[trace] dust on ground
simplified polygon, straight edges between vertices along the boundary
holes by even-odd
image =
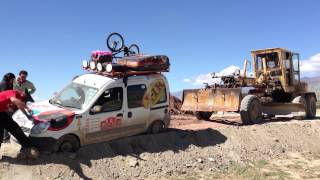
[[[320,162],[320,119],[299,121],[287,119],[268,121],[261,124],[248,126],[239,126],[215,119],[208,121],[200,121],[189,115],[172,116],[171,126],[168,131],[160,134],[144,134],[103,143],[82,147],[77,154],[42,154],[38,160],[17,160],[15,157],[20,147],[16,143],[6,144],[1,148],[2,158],[0,162],[0,179],[107,179],[210,179],[214,178],[229,179],[250,179],[255,177],[259,179],[294,179],[319,178]]]

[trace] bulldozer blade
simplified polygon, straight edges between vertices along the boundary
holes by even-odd
[[[264,103],[266,104],[262,104],[262,111],[264,114],[271,115],[287,115],[300,116],[304,116],[306,115],[305,111],[305,107],[303,104],[295,103]]]
[[[182,105],[181,110],[186,111],[196,111],[197,107],[197,91],[198,93],[199,89],[187,89],[189,90],[184,90],[183,92],[182,101],[183,101]]]
[[[212,89],[200,89],[184,90],[183,93],[183,99],[182,110],[187,111],[204,111],[208,112],[219,111],[238,111],[240,106],[241,94],[241,89],[239,88],[214,88]]]

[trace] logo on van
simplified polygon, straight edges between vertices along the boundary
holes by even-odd
[[[101,130],[107,130],[112,129],[118,127],[122,126],[121,125],[121,121],[122,119],[115,117],[110,117],[101,122]]]
[[[165,90],[165,83],[163,79],[157,79],[153,81],[148,88],[143,97],[143,104],[144,108],[149,108],[158,103],[162,96],[166,94],[163,93],[165,93],[164,88]]]

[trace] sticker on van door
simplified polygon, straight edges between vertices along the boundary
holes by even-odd
[[[108,130],[122,126],[121,125],[121,123],[122,119],[117,117],[110,117],[106,119],[101,122],[101,128],[102,132],[104,130]]]
[[[154,105],[158,103],[162,96],[164,95],[165,91],[163,91],[165,88],[165,83],[163,79],[157,79],[153,81],[148,88],[143,97],[143,104],[144,108],[149,108]]]

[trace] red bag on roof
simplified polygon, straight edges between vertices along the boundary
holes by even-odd
[[[167,56],[163,55],[135,55],[131,56],[125,57],[117,61],[118,64],[121,65],[126,66],[130,69],[136,71],[168,71],[170,66],[169,59]]]
[[[91,53],[91,57],[93,61],[99,62],[101,63],[110,62],[111,64],[112,60],[112,53],[107,51],[95,50],[97,51],[92,51]]]

